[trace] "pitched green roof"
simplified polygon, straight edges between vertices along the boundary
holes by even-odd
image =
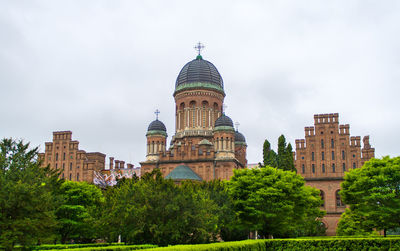
[[[166,179],[181,180],[193,180],[202,181],[202,179],[191,169],[187,166],[183,165],[180,165],[175,168],[165,177]]]

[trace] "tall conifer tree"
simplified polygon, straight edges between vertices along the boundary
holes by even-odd
[[[271,146],[268,140],[267,139],[264,141],[263,150],[263,165],[265,166],[269,165],[267,166],[277,167],[277,155],[274,150],[271,149]]]

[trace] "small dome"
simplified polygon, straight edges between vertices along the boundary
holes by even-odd
[[[165,123],[163,123],[157,119],[150,123],[149,128],[148,126],[148,131],[162,131],[166,132],[166,128],[164,124]]]
[[[177,78],[176,83],[176,89],[180,85],[191,83],[207,83],[215,85],[223,89],[223,80],[216,67],[212,63],[208,61],[203,59],[200,54],[197,58],[187,63],[181,70]]]
[[[232,119],[225,115],[226,114],[221,114],[223,115],[219,117],[215,122],[215,127],[224,126],[228,126],[233,128],[233,123]]]
[[[237,131],[235,131],[235,143],[246,143],[246,142],[245,138],[243,134]]]
[[[191,169],[188,166],[184,165],[179,165],[170,172],[165,178],[165,179],[180,180],[191,180],[202,181],[202,179]]]
[[[205,139],[204,139],[200,141],[199,144],[200,145],[213,145],[209,140]]]

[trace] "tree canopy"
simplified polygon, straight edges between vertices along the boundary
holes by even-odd
[[[302,177],[292,172],[286,171],[267,166],[264,168],[248,170],[235,170],[235,173],[230,182],[230,194],[233,199],[233,205],[242,226],[249,230],[256,230],[265,235],[285,236],[294,235],[311,218],[316,219],[324,214],[319,208],[322,203],[318,190],[304,185],[305,183]]]
[[[18,141],[11,139],[3,139],[0,143],[0,244],[7,249],[12,249],[14,245],[19,244],[24,246],[37,243],[53,237],[57,223],[55,215],[58,200],[54,195],[54,191],[57,191],[62,182],[58,178],[59,173],[47,167],[41,168],[37,159],[38,149],[36,148],[30,149],[29,144],[25,144],[22,140]]]
[[[270,166],[278,168],[283,170],[290,171],[296,171],[295,166],[294,168],[293,150],[291,144],[286,144],[286,140],[283,134],[278,139],[278,153],[276,153],[272,148],[271,150],[271,145],[268,140],[265,140],[263,146],[263,165],[266,166]]]
[[[387,156],[380,159],[372,159],[364,164],[362,168],[351,170],[345,174],[344,181],[341,185],[341,193],[342,199],[346,204],[350,206],[351,214],[360,220],[359,227],[365,229],[370,229],[374,228],[378,230],[385,230],[395,228],[400,226],[400,157],[391,158]],[[350,218],[345,215],[341,221],[345,221],[351,219],[355,217]],[[352,223],[357,224],[357,222]]]

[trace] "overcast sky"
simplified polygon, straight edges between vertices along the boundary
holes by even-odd
[[[377,157],[387,155],[398,156],[400,136],[399,96],[400,90],[400,1],[231,1],[71,1],[28,1],[0,0],[0,137],[21,138],[44,151],[44,142],[52,141],[52,131],[71,130],[73,139],[80,141],[80,150],[98,151],[136,165],[145,159],[146,130],[150,122],[155,119],[154,109],[161,110],[160,118],[168,128],[168,142],[175,131],[175,107],[173,93],[176,78],[183,65],[197,56],[193,47],[199,40],[206,45],[203,56],[217,67],[224,80],[226,96],[227,115],[240,124],[239,130],[245,135],[248,145],[247,155],[249,164],[262,161],[262,144],[267,137],[276,149],[277,138],[283,133],[293,145],[295,139],[304,138],[304,127],[313,125],[313,114],[338,112],[340,124],[350,124],[350,135],[357,136],[369,135]]]

